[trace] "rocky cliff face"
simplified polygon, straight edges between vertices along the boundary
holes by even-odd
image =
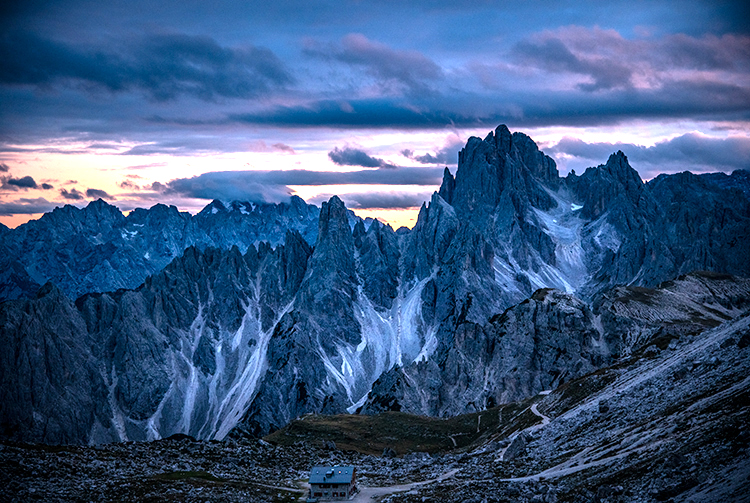
[[[527,136],[500,126],[484,139],[471,138],[461,153],[455,178],[447,169],[440,189],[421,209],[414,229],[397,233],[387,225],[354,220],[336,196],[318,210],[296,200],[290,205],[260,207],[247,203],[213,203],[194,218],[163,206],[134,211],[127,217],[100,201],[83,210],[59,208],[3,243],[14,261],[5,276],[38,281],[46,280],[45,271],[62,271],[67,260],[72,264],[60,278],[70,291],[132,280],[162,259],[165,265],[136,288],[85,294],[73,303],[54,287],[45,287],[38,298],[0,303],[0,338],[5,348],[0,413],[3,435],[19,439],[77,442],[156,438],[183,432],[199,438],[222,438],[237,426],[258,434],[269,432],[308,412],[401,410],[439,416],[453,415],[531,396],[611,363],[679,330],[689,334],[732,318],[745,310],[750,285],[732,275],[689,275],[659,288],[658,284],[694,268],[749,277],[750,202],[733,190],[688,174],[661,177],[644,184],[621,153],[614,153],[604,165],[560,179],[554,164]],[[17,371],[29,362],[71,370],[58,376],[49,370],[27,379]],[[316,229],[307,227],[312,214],[316,215]],[[22,349],[34,340],[34,351]]]
[[[590,306],[575,296],[551,289],[540,289],[528,299],[481,324],[466,322],[459,325],[449,343],[449,348],[429,361],[422,361],[392,369],[375,382],[362,411],[368,413],[396,410],[436,416],[448,416],[469,411],[475,411],[529,397],[591,372],[656,344],[664,345],[685,335],[695,335],[733,319],[750,309],[750,279],[703,272],[680,277],[653,289],[638,287],[618,287],[606,292]]]
[[[297,232],[288,231],[284,246],[250,246],[244,256],[236,247],[229,250],[187,248],[184,254],[137,289],[82,296],[74,304],[53,286],[43,288],[38,299],[9,301],[0,306],[3,346],[15,350],[3,352],[2,379],[12,385],[4,386],[0,416],[5,434],[19,439],[80,442],[155,438],[181,432],[208,439],[234,426],[252,400],[265,360],[271,334],[301,282],[312,249]],[[39,435],[39,425],[53,424],[58,429]]]

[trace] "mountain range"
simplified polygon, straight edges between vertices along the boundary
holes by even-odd
[[[10,439],[51,443],[94,443],[162,438],[179,432],[203,439],[222,439],[234,429],[264,435],[307,413],[374,413],[395,410],[442,417],[481,410],[550,390],[649,347],[655,341],[699,334],[706,328],[728,323],[747,311],[750,297],[750,205],[747,173],[663,175],[644,183],[621,151],[611,155],[605,164],[560,178],[555,164],[529,137],[500,126],[484,138],[471,137],[461,152],[455,176],[446,169],[441,187],[422,208],[412,230],[356,219],[337,196],[317,208],[295,197],[288,205],[213,202],[195,217],[162,205],[124,215],[101,200],[80,210],[67,206],[15,229],[0,229],[3,257],[0,314],[0,435]]]

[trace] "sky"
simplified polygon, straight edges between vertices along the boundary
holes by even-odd
[[[706,172],[750,169],[750,11],[743,2],[701,1],[448,1],[257,1],[28,0],[0,5],[0,222],[12,228],[66,203],[81,207],[100,197],[124,211],[165,203],[195,213],[214,199],[280,203],[295,194],[316,205],[337,193],[358,215],[377,217],[396,226],[414,224],[419,206],[438,188],[445,166],[455,173],[458,152],[470,136],[483,136],[500,124],[529,135],[555,160],[562,175],[604,163],[611,152],[622,150],[643,179],[680,171]]]

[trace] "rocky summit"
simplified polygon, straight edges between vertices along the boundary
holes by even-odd
[[[460,496],[505,494],[505,500],[648,501],[686,494],[701,502],[718,478],[731,477],[722,498],[746,483],[747,442],[741,434],[746,388],[747,315],[750,305],[750,208],[744,175],[663,175],[644,183],[622,152],[613,153],[605,164],[560,178],[555,164],[529,137],[500,126],[483,138],[470,138],[460,155],[456,175],[446,169],[441,187],[422,208],[412,230],[358,220],[335,195],[318,209],[297,198],[283,205],[213,202],[194,218],[162,205],[124,215],[101,200],[82,210],[66,206],[16,229],[0,229],[4,260],[0,309],[0,431],[6,468],[34,451],[27,443],[94,445],[134,441],[171,452],[172,443],[148,443],[183,434],[212,449],[210,441],[263,437],[313,415],[353,414],[362,418],[398,413],[443,419],[475,414],[476,432],[445,433],[430,462],[440,468],[433,485],[419,488],[420,497],[434,498],[446,483]],[[210,482],[226,489],[231,476],[212,472],[207,461],[172,470],[208,475],[176,477],[192,487]],[[62,451],[97,460],[98,452],[74,447]],[[585,486],[589,499],[573,499],[575,485]],[[711,464],[711,476],[687,478]],[[664,475],[662,484],[645,476],[652,470]],[[395,439],[388,452],[401,456]],[[676,462],[667,453],[684,453]]]

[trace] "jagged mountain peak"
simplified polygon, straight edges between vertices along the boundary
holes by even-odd
[[[112,205],[101,198],[90,201],[88,205],[85,208],[98,211],[105,210],[112,208],[117,209],[114,205]]]
[[[620,150],[611,154],[603,168],[603,170],[620,181],[626,184],[634,184],[638,186],[642,185],[643,181],[637,171],[630,165],[626,155]]]
[[[75,225],[79,223],[95,224],[100,221],[103,224],[117,222],[125,218],[118,208],[100,198],[92,201],[82,208],[67,204],[62,207],[56,207],[52,212],[46,213],[38,220],[29,222],[18,227],[30,227],[39,228],[40,226],[59,225],[65,222],[69,225]]]
[[[439,194],[444,200],[450,204],[452,203],[456,184],[455,178],[447,167],[445,167],[443,175],[443,179],[439,190]]]
[[[179,219],[190,219],[191,217],[188,212],[180,212],[177,206],[158,203],[148,209],[140,208],[136,208],[129,213],[126,219],[129,224],[142,224],[148,221],[152,221],[165,220],[174,218]]]
[[[334,195],[328,201],[322,203],[319,221],[319,230],[317,247],[331,240],[346,240],[344,236],[350,235],[351,229],[349,225],[348,213],[344,203],[339,197]]]

